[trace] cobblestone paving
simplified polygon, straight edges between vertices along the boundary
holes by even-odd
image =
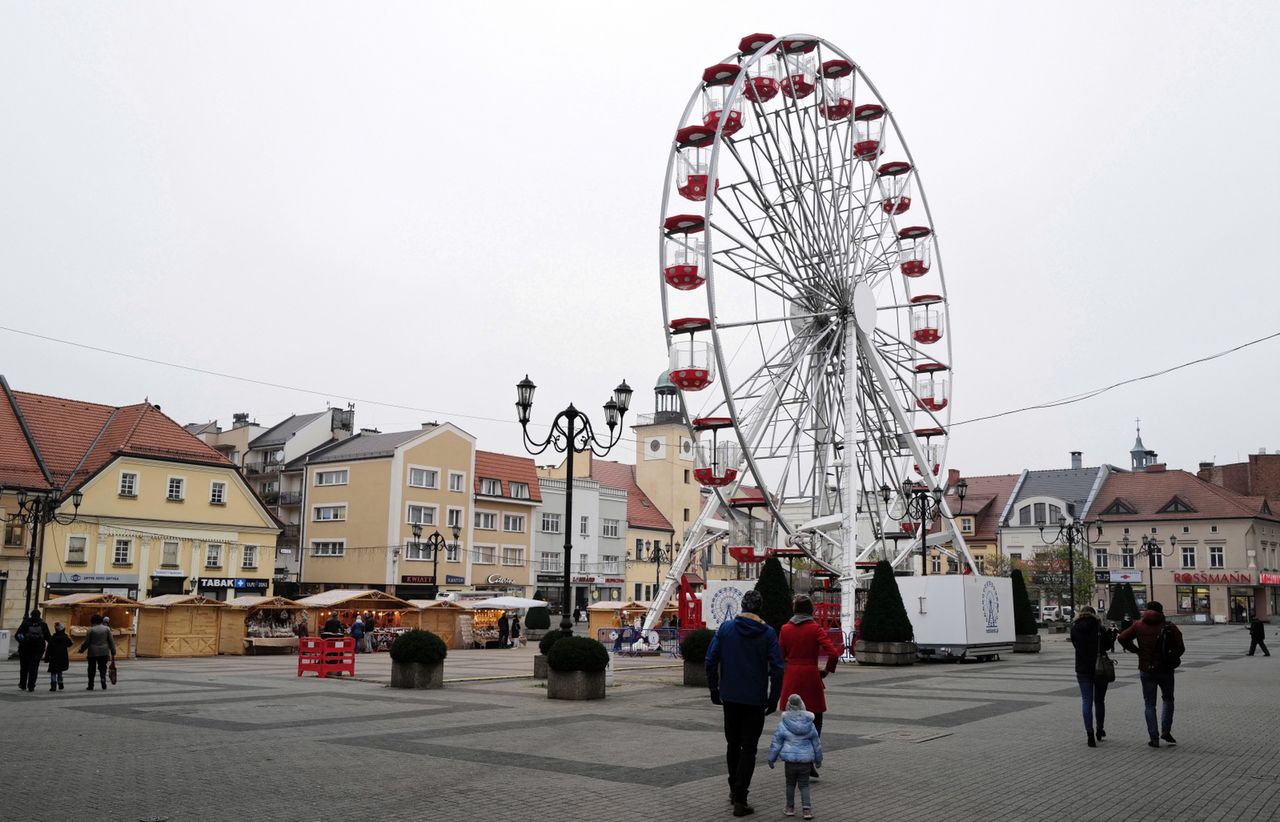
[[[588,703],[551,702],[530,678],[532,650],[453,653],[446,665],[446,688],[428,692],[392,691],[386,655],[359,658],[357,679],[296,678],[294,657],[124,661],[119,688],[87,693],[79,664],[60,693],[17,691],[17,661],[0,662],[5,687],[0,692],[0,820],[535,820],[728,820],[719,714],[700,690],[682,688],[671,658],[620,660],[607,700]],[[816,818],[834,820],[1280,820],[1280,747],[1275,742],[1280,686],[1280,658],[1247,657],[1248,633],[1231,626],[1187,627],[1188,654],[1177,676],[1176,747],[1147,748],[1134,656],[1122,654],[1108,702],[1108,738],[1095,750],[1085,745],[1068,644],[1058,635],[1044,637],[1045,652],[984,664],[936,664],[894,669],[843,666],[828,680],[827,761],[813,791]],[[751,791],[758,819],[782,818],[783,778],[761,764]]]

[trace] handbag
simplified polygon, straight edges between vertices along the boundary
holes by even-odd
[[[117,669],[114,660],[112,660],[108,668],[108,677],[112,685],[117,684]]]
[[[1102,649],[1102,633],[1100,630],[1099,637],[1099,646],[1098,655],[1095,662],[1094,679],[1096,683],[1110,683],[1115,681],[1116,677],[1114,661],[1110,659],[1105,650]]]

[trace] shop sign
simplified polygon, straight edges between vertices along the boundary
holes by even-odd
[[[604,580],[604,584],[615,585],[620,585],[625,583],[625,578],[619,577],[606,577]]]
[[[1260,573],[1260,585],[1280,585],[1280,574],[1268,573],[1262,572],[1264,573]]]
[[[602,579],[601,577],[594,575],[579,575],[571,578],[574,583],[591,584],[599,583]]]
[[[455,575],[446,575],[446,584],[465,584],[465,578],[461,576]]]
[[[1253,580],[1252,574],[1247,572],[1220,572],[1216,573],[1196,572],[1194,573],[1177,573],[1173,574],[1175,583],[1246,584],[1252,584]]]
[[[151,576],[156,577],[185,577],[185,572],[173,569],[158,569],[152,572]]]
[[[198,583],[200,588],[248,590],[259,590],[266,591],[270,585],[270,580],[253,578],[199,578]]]
[[[428,575],[403,575],[400,581],[404,584],[434,584],[435,580],[434,576]]]
[[[1109,571],[1095,571],[1095,583],[1105,584],[1110,582],[1111,580]]]
[[[1115,583],[1142,583],[1142,572],[1137,570],[1112,570],[1110,573],[1110,582]]]
[[[119,585],[136,586],[139,579],[138,575],[102,574],[85,573],[47,573],[47,584],[84,584],[107,585]]]
[[[492,585],[515,585],[516,583],[513,579],[497,574],[492,574],[487,577],[487,584]]]

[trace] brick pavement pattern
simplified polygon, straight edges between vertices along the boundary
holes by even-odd
[[[606,700],[587,703],[552,702],[530,677],[533,649],[453,653],[446,664],[446,688],[438,691],[392,691],[386,655],[359,658],[357,679],[296,678],[294,657],[122,661],[120,686],[105,692],[85,692],[82,665],[75,666],[62,693],[18,691],[16,660],[0,663],[1,820],[522,820],[564,818],[576,821],[729,820],[719,712],[700,689],[684,689],[671,659],[621,660]],[[816,818],[824,820],[1280,820],[1280,750],[1273,737],[1280,670],[1272,658],[1246,656],[1248,633],[1235,625],[1187,627],[1188,653],[1177,677],[1176,747],[1147,748],[1135,656],[1121,654],[1108,700],[1108,737],[1095,750],[1086,747],[1069,647],[1061,635],[1044,636],[1045,652],[981,664],[933,664],[894,669],[843,666],[827,680],[830,708],[824,729],[825,765],[812,791]],[[760,763],[750,795],[759,819],[782,818],[783,777]]]

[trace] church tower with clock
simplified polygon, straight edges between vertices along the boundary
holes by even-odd
[[[683,542],[684,533],[696,519],[701,507],[700,487],[692,475],[696,464],[696,445],[685,425],[677,388],[664,371],[659,377],[654,389],[655,411],[652,415],[640,415],[633,429],[636,440],[636,482],[674,528],[677,541]]]

